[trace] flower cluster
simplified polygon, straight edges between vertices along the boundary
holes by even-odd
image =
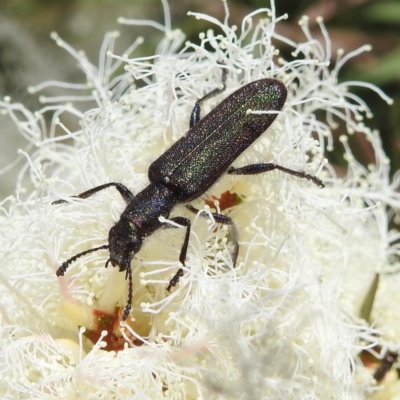
[[[360,399],[377,388],[371,371],[360,362],[360,351],[397,351],[400,347],[399,293],[398,233],[388,229],[394,210],[400,206],[399,175],[389,182],[389,165],[377,134],[362,123],[371,113],[365,103],[350,91],[352,86],[368,86],[360,82],[338,82],[341,65],[367,47],[346,55],[339,54],[335,65],[330,67],[330,41],[322,21],[318,21],[325,43],[312,38],[305,18],[299,21],[305,36],[296,43],[276,33],[275,27],[285,16],[277,17],[273,8],[257,10],[244,18],[240,28],[228,25],[228,14],[224,23],[204,14],[189,14],[214,24],[222,33],[210,30],[200,35],[200,44],[186,42],[182,31],[171,29],[167,9],[165,27],[150,21],[140,21],[165,32],[154,56],[134,58],[134,51],[145,40],[139,37],[121,57],[113,53],[117,32],[106,35],[98,68],[54,34],[53,39],[76,59],[86,78],[84,85],[49,81],[30,89],[33,93],[55,85],[66,91],[63,97],[41,97],[44,107],[34,113],[6,98],[0,106],[15,122],[17,128],[35,148],[20,176],[30,178],[36,189],[24,197],[21,186],[16,195],[3,200],[0,217],[1,289],[0,393],[4,399],[57,398],[114,399]],[[190,214],[192,229],[185,271],[177,287],[168,294],[165,289],[178,267],[184,229],[160,230],[150,237],[132,262],[134,292],[131,316],[122,324],[118,312],[128,299],[125,275],[114,268],[103,268],[108,257],[106,250],[91,253],[71,264],[65,277],[56,278],[55,272],[62,262],[83,251],[107,243],[108,231],[124,209],[124,199],[112,188],[82,200],[69,197],[108,182],[121,182],[136,194],[148,184],[148,165],[187,132],[194,101],[220,85],[222,68],[228,71],[226,91],[204,103],[203,115],[243,84],[265,77],[281,80],[288,89],[287,103],[267,132],[239,157],[234,166],[271,162],[320,177],[326,186],[323,190],[307,181],[277,171],[249,177],[224,175],[206,194],[192,203],[210,215],[210,206],[230,216],[237,226],[240,249],[236,266],[232,263],[229,231],[212,220]],[[350,136],[354,131],[366,136],[374,151],[376,163],[365,168],[354,158],[345,135],[341,140],[349,170],[340,177],[324,155],[334,148],[332,129],[344,123]],[[360,310],[376,273],[381,275],[369,325],[360,315]],[[293,48],[293,61],[280,58],[279,43]],[[173,215],[187,215],[185,207],[177,207]],[[53,200],[66,199],[69,204],[52,205]],[[391,102],[381,91],[371,86],[384,100]],[[121,19],[120,23],[140,23]]]

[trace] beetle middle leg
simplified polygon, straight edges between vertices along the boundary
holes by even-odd
[[[227,73],[227,69],[223,68],[222,71],[222,79],[221,77],[222,84],[222,88],[216,88],[211,91],[198,100],[196,102],[191,114],[190,118],[190,122],[189,124],[191,129],[200,119],[200,113],[201,111],[200,104],[206,100],[215,96],[223,92],[226,88]]]
[[[228,225],[230,229],[229,231],[231,239],[233,243],[233,250],[231,254],[233,265],[234,267],[236,264],[239,248],[237,237],[237,229],[235,224],[233,220],[229,217],[225,215],[218,213],[212,213],[213,218],[216,222],[221,224]],[[199,213],[199,210],[191,205],[186,205],[186,209],[187,208],[194,213]],[[200,216],[204,218],[210,218],[206,212],[200,212]]]
[[[233,264],[235,266],[237,258],[239,247],[237,239],[237,231],[236,226],[231,218],[225,215],[217,213],[211,213],[216,222],[226,225],[229,225],[230,231],[231,239],[234,245],[233,251],[231,253]],[[182,217],[175,217],[170,220],[179,224],[186,227],[186,232],[184,242],[182,246],[180,255],[179,260],[184,267],[185,264],[190,234],[191,224],[189,219]],[[170,281],[168,287],[165,289],[169,292],[172,287],[175,287],[184,273],[182,268],[179,269]],[[187,209],[197,214],[199,210],[191,205],[185,205]],[[166,228],[175,228],[175,226],[166,223],[161,227]],[[209,218],[208,214],[204,212],[200,212],[200,216],[205,218]]]
[[[249,165],[239,168],[230,167],[227,172],[228,174],[237,175],[251,175],[258,174],[274,170],[276,169],[289,174],[297,177],[304,178],[311,181],[315,184],[323,188],[325,186],[321,180],[315,176],[302,172],[289,169],[273,163],[262,163],[256,164]]]

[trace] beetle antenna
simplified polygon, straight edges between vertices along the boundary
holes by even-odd
[[[123,313],[122,320],[126,320],[129,315],[131,309],[133,293],[132,275],[132,271],[129,262],[126,272],[126,280],[128,277],[128,297],[126,305]]]
[[[99,247],[90,249],[77,254],[66,261],[57,269],[56,274],[59,278],[59,276],[63,276],[68,268],[69,265],[77,259],[89,253],[104,249],[108,249],[110,245],[106,244],[108,245],[103,245]]]

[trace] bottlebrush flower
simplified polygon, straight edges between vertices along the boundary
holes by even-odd
[[[150,21],[141,21],[165,32],[154,56],[134,58],[135,49],[144,41],[139,37],[122,56],[112,52],[118,33],[108,33],[102,46],[98,68],[54,34],[55,41],[75,58],[86,77],[84,85],[50,81],[31,89],[34,93],[52,85],[66,89],[64,97],[40,97],[45,106],[34,113],[6,98],[0,105],[14,120],[17,128],[36,148],[20,174],[32,180],[35,190],[23,198],[21,191],[3,201],[0,220],[1,282],[1,309],[0,392],[5,399],[57,398],[112,399],[362,399],[376,388],[372,375],[361,363],[359,353],[365,349],[397,350],[400,346],[398,274],[388,274],[398,270],[398,232],[388,230],[388,222],[400,204],[398,173],[390,183],[389,164],[378,135],[362,123],[371,113],[365,103],[350,91],[353,86],[368,86],[389,102],[380,90],[363,82],[338,82],[338,75],[343,64],[368,46],[347,55],[339,54],[336,64],[330,67],[330,40],[323,23],[319,21],[325,42],[318,42],[309,32],[306,17],[299,22],[305,35],[296,43],[276,33],[275,28],[285,16],[276,17],[273,2],[271,9],[261,9],[249,14],[238,28],[204,14],[190,13],[190,18],[207,19],[223,32],[219,35],[210,30],[200,34],[200,46],[186,41],[183,33],[170,27],[168,10],[164,27]],[[124,208],[124,201],[113,187],[82,201],[69,197],[108,182],[121,182],[136,194],[148,184],[147,171],[150,163],[187,132],[191,111],[196,99],[220,85],[222,68],[228,71],[227,90],[203,104],[202,116],[242,85],[264,77],[282,80],[289,90],[287,102],[270,129],[233,163],[237,167],[260,162],[271,162],[319,176],[326,186],[323,190],[305,180],[278,172],[245,177],[225,175],[203,196],[193,202],[196,207],[210,213],[210,205],[231,217],[237,225],[240,250],[236,268],[231,261],[229,230],[191,213],[192,229],[184,277],[170,294],[164,290],[180,265],[178,259],[184,235],[184,229],[157,230],[133,259],[133,299],[131,317],[120,325],[118,311],[127,300],[126,274],[105,266],[108,250],[90,253],[70,265],[65,277],[56,278],[55,271],[64,261],[85,250],[106,244],[109,230]],[[367,170],[354,157],[344,135],[341,139],[349,170],[340,177],[324,155],[334,147],[332,129],[344,122],[350,135],[357,130],[371,143],[376,161]],[[376,273],[382,276],[372,315],[373,328],[360,318],[360,306]],[[280,59],[278,43],[292,46],[294,61]],[[172,215],[187,215],[185,207],[177,207]],[[70,204],[52,205],[60,197]],[[120,19],[122,23],[139,23]]]

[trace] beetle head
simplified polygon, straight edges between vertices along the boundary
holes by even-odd
[[[122,217],[109,231],[109,244],[104,245],[95,248],[89,249],[77,254],[66,261],[57,269],[56,274],[58,276],[63,276],[71,263],[80,257],[93,252],[104,249],[109,249],[110,257],[107,261],[105,266],[107,267],[110,262],[115,267],[119,266],[119,271],[126,271],[126,275],[125,279],[128,279],[129,284],[128,289],[128,300],[125,306],[122,316],[122,320],[126,319],[130,313],[132,301],[133,291],[131,264],[131,257],[141,249],[143,239],[139,234],[136,226]]]
[[[136,226],[123,217],[109,230],[109,247],[110,257],[106,265],[107,266],[109,262],[115,267],[119,267],[119,271],[129,271],[132,256],[139,251],[142,245],[142,238],[138,233]]]

